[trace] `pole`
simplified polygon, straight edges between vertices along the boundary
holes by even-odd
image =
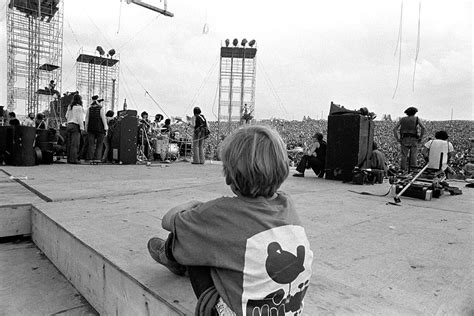
[[[111,110],[114,111],[115,111],[115,87],[116,79],[112,79],[112,97]]]
[[[243,51],[242,66],[241,86],[241,95],[240,114],[240,119],[239,125],[243,124],[242,123],[242,116],[244,104],[244,82],[245,64],[245,47],[243,47]]]

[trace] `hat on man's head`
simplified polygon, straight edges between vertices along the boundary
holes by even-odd
[[[410,107],[408,108],[403,112],[408,115],[413,115],[417,113],[418,111],[419,110],[415,107]]]
[[[104,100],[102,97],[100,100],[98,95],[94,95],[93,97],[92,95],[92,100],[97,102],[98,103],[103,102]]]

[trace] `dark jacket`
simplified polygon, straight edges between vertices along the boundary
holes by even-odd
[[[87,132],[105,133],[105,129],[103,123],[100,113],[102,108],[100,105],[92,105],[89,109],[88,128]]]

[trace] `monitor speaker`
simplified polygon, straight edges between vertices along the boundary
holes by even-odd
[[[356,167],[364,168],[368,166],[372,152],[372,148],[374,132],[374,122],[369,117],[357,114],[338,114],[338,115],[328,115],[328,131],[327,142],[326,165],[326,178],[331,179],[347,181],[351,181],[352,177],[352,170]]]

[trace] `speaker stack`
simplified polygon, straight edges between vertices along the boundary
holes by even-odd
[[[17,166],[34,166],[36,163],[36,157],[34,147],[36,135],[36,128],[27,126],[14,126],[13,131],[13,140],[12,151],[11,164]]]
[[[125,164],[136,164],[137,160],[137,135],[138,131],[137,110],[125,110],[117,112],[118,117],[111,140],[112,156],[113,160]]]
[[[37,129],[36,143],[35,146],[41,151],[41,155],[42,159],[37,163],[50,164],[54,163],[53,162],[53,143],[54,145],[53,139],[55,135],[54,133],[49,130],[41,129]]]
[[[326,165],[326,178],[336,180],[351,181],[354,167],[364,168],[368,166],[372,152],[372,148],[374,133],[374,124],[371,117],[354,113],[338,113],[328,116],[328,131],[327,142]]]

